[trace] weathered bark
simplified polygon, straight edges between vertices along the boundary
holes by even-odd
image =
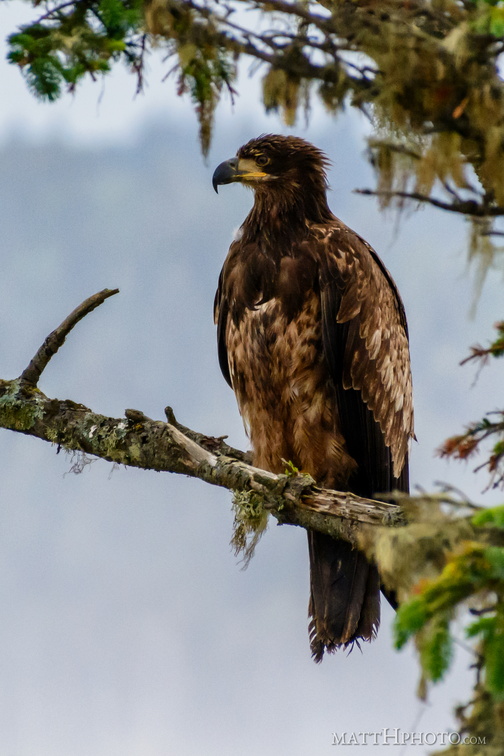
[[[245,463],[245,454],[228,446],[223,440],[192,431],[182,432],[169,409],[170,422],[155,421],[135,410],[126,410],[124,418],[109,418],[73,401],[48,398],[38,389],[17,379],[10,381],[0,380],[0,426],[48,441],[64,449],[84,452],[118,464],[187,475],[235,491],[250,492],[262,498],[264,506],[281,522],[315,529],[355,542],[358,525],[400,524],[403,520],[401,509],[396,505],[359,497],[353,494],[316,488],[309,476],[294,474],[276,475]]]
[[[101,415],[82,405],[69,400],[50,399],[37,388],[40,375],[76,323],[116,291],[104,290],[85,301],[47,338],[20,377],[14,380],[0,380],[0,427],[40,438],[67,450],[80,451],[118,464],[182,474],[255,497],[279,522],[310,528],[356,543],[358,534],[368,526],[405,524],[404,515],[398,505],[363,498],[350,493],[319,489],[309,476],[288,472],[284,475],[278,475],[250,466],[245,453],[226,444],[223,438],[209,437],[180,425],[176,420],[171,409],[166,407],[167,422],[153,420],[136,410],[126,410],[124,418],[112,418]]]

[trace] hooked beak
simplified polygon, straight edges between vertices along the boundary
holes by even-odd
[[[238,158],[235,157],[219,164],[214,173],[212,179],[212,184],[216,193],[218,193],[218,186],[221,185],[230,183],[237,180],[238,170]]]
[[[218,186],[230,183],[265,178],[268,174],[260,170],[252,160],[243,160],[235,157],[223,162],[216,168],[212,178],[213,189],[218,193]]]

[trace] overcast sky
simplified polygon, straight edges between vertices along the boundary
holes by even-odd
[[[317,667],[310,660],[306,626],[308,591],[306,539],[298,529],[269,527],[247,572],[241,572],[228,548],[232,520],[228,493],[181,478],[121,469],[99,462],[80,476],[69,475],[70,460],[42,442],[1,431],[2,507],[0,514],[0,753],[10,756],[197,756],[351,754],[390,753],[390,746],[342,750],[332,746],[332,733],[400,728],[407,732],[451,728],[450,712],[467,690],[470,655],[461,648],[448,683],[435,689],[425,705],[416,700],[417,667],[412,650],[394,653],[391,643],[392,612],[386,608],[378,641],[349,656],[338,654]],[[0,125],[1,169],[8,178],[0,213],[3,228],[0,375],[7,378],[19,373],[48,333],[87,295],[104,287],[120,286],[121,293],[80,324],[44,375],[41,387],[49,396],[68,397],[115,416],[132,406],[160,419],[164,405],[172,404],[182,422],[215,435],[226,433],[237,447],[246,444],[233,396],[218,372],[211,307],[218,271],[233,232],[250,206],[250,195],[239,187],[226,187],[216,197],[209,182],[214,165],[233,154],[241,143],[263,131],[288,131],[276,116],[264,116],[254,96],[258,86],[243,75],[243,90],[233,109],[225,100],[219,108],[212,151],[207,165],[200,157],[191,102],[175,97],[173,81],[161,82],[166,67],[153,59],[145,95],[135,97],[135,80],[117,70],[104,85],[88,83],[52,106],[35,101],[16,69],[2,61]],[[475,318],[468,316],[474,288],[465,260],[466,223],[434,211],[415,212],[398,225],[394,216],[381,216],[373,200],[351,194],[356,186],[372,185],[373,177],[363,158],[365,123],[354,115],[334,121],[316,107],[309,127],[301,122],[294,131],[322,146],[332,158],[330,203],[337,214],[371,241],[392,271],[405,301],[411,332],[418,439],[412,454],[412,482],[430,488],[439,479],[460,487],[478,501],[500,502],[501,492],[482,496],[485,478],[463,465],[448,464],[433,455],[442,440],[499,403],[503,366],[485,370],[474,386],[475,370],[457,367],[470,345],[491,336],[491,324],[502,317],[502,272],[491,272]],[[23,3],[11,1],[0,6],[3,34],[33,13]],[[399,756],[428,753],[428,747],[393,748]],[[35,195],[29,182],[31,167],[46,189]],[[13,225],[8,203],[15,201],[20,220]]]

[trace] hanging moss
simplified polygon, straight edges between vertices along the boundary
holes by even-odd
[[[242,557],[244,567],[247,567],[254,554],[256,546],[266,530],[268,521],[268,514],[264,506],[264,499],[254,492],[242,492],[234,491],[232,504],[234,515],[233,533],[231,542],[235,555]]]

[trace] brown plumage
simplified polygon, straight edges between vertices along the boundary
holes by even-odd
[[[286,459],[313,476],[319,485],[369,496],[394,490],[408,491],[408,443],[414,432],[407,327],[402,302],[392,279],[371,246],[332,214],[326,202],[326,159],[322,152],[301,138],[269,135],[252,140],[239,149],[236,157],[219,165],[214,174],[214,186],[237,181],[254,189],[254,206],[233,241],[221,273],[215,303],[220,366],[234,391],[252,443],[255,465],[274,472],[284,472]],[[380,615],[380,581],[376,567],[346,543],[309,530],[310,568],[310,644],[315,661],[321,661],[324,651],[375,637]]]

